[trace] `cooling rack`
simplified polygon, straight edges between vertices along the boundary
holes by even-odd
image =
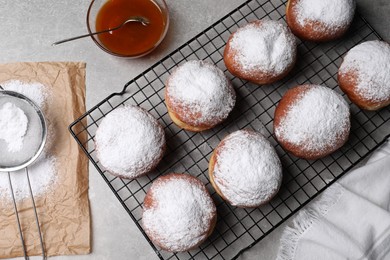
[[[254,245],[348,171],[365,158],[372,151],[382,144],[389,135],[390,109],[386,108],[376,112],[363,111],[351,103],[352,127],[349,141],[339,150],[327,157],[314,161],[303,160],[286,153],[276,141],[273,135],[273,114],[278,101],[289,88],[303,83],[324,84],[343,94],[337,86],[337,71],[343,55],[351,48],[361,42],[381,38],[363,17],[357,15],[349,32],[343,39],[329,43],[319,44],[299,41],[297,65],[287,78],[272,85],[258,86],[234,77],[227,71],[223,61],[223,50],[228,37],[239,27],[256,19],[268,18],[285,22],[284,18],[286,1],[276,0],[252,0],[246,2],[218,21],[125,85],[121,93],[113,93],[83,115],[68,127],[71,133],[138,227],[160,259],[235,259],[241,251]],[[198,248],[185,253],[168,253],[157,248],[146,235],[141,226],[142,204],[145,195],[155,178],[169,172],[184,172],[197,177],[204,183],[210,192],[217,206],[218,220],[215,230],[211,237]],[[253,209],[240,209],[228,205],[215,193],[208,179],[208,161],[213,150],[223,137],[237,129],[249,128],[262,132],[275,147],[281,159],[284,170],[284,178],[281,190],[271,202],[261,207]],[[104,170],[97,158],[93,139],[97,128],[103,117],[117,107],[127,104],[139,105],[152,113],[165,128],[167,139],[167,152],[157,169],[151,174],[131,181],[112,176]],[[202,59],[213,63],[226,72],[237,92],[237,105],[226,122],[211,130],[200,133],[193,133],[182,130],[173,124],[167,113],[164,103],[164,83],[173,69],[185,61],[195,59]],[[85,143],[82,138],[86,132],[89,138]]]

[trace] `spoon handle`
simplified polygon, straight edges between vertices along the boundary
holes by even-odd
[[[140,23],[144,26],[146,26],[150,23],[149,19],[146,18],[141,16],[135,16],[131,17],[118,26],[113,28],[100,31],[92,33],[85,34],[83,35],[70,38],[55,42],[51,45],[54,46],[63,43],[86,37],[99,34],[108,32],[119,29],[120,28],[124,25],[131,22],[136,22]]]
[[[69,38],[59,41],[53,43],[52,46],[58,45],[63,43],[86,37],[99,34],[109,32],[118,29],[124,25],[122,23],[121,25],[114,28],[109,29],[97,32],[91,33],[86,34],[70,38]]]

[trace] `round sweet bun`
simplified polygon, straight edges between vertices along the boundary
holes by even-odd
[[[170,173],[155,180],[146,195],[144,200],[142,222],[143,228],[150,239],[157,245],[163,249],[170,252],[178,252],[187,251],[199,246],[203,242],[211,235],[216,224],[217,218],[216,207],[206,188],[201,181],[187,174]]]
[[[115,176],[128,179],[133,179],[152,171],[162,159],[166,145],[165,135],[162,127],[152,115],[142,108],[135,106],[123,106],[117,108],[104,117],[98,128],[94,139],[97,157],[102,166],[110,173]]]
[[[350,112],[349,105],[341,95],[329,88],[317,85],[301,85],[288,90],[282,98],[276,108],[274,118],[274,132],[277,139],[283,148],[297,157],[312,160],[321,158],[332,153],[341,147],[348,140],[350,129]]]
[[[239,29],[230,36],[224,51],[224,61],[227,68],[233,75],[242,79],[258,84],[269,84],[278,81],[287,75],[291,70],[295,63],[297,50],[295,38],[287,26],[278,21],[264,19],[249,23]]]
[[[212,128],[226,119],[233,108],[235,104],[236,97],[234,89],[225,74],[219,68],[212,64],[204,61],[197,60],[193,60],[184,63],[175,69],[166,82],[165,101],[168,112],[173,122],[181,128],[191,131],[198,132]]]
[[[260,206],[268,202],[277,194],[282,182],[282,168],[280,160],[275,150],[267,139],[259,133],[248,130],[240,130],[230,134],[221,141],[212,154],[209,164],[209,178],[212,185],[216,191],[224,200],[228,201],[231,205],[244,208],[251,208]]]
[[[287,23],[293,33],[299,38],[310,41],[319,42],[330,41],[339,38],[346,33],[353,20],[356,4],[355,0],[289,0],[287,4],[286,13],[286,17]]]
[[[345,56],[338,72],[338,80],[340,88],[345,92],[350,100],[362,109],[371,110],[377,110],[390,105],[390,44],[383,41],[367,41],[352,48]]]

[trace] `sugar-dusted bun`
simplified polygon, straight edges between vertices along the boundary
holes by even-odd
[[[257,84],[269,84],[279,80],[287,75],[293,67],[295,63],[297,50],[295,37],[287,27],[287,26],[278,21],[264,19],[249,23],[239,29],[230,36],[224,51],[224,61],[227,68],[233,75]]]
[[[221,69],[210,63],[203,61],[197,61],[193,60],[185,63],[176,68],[169,77],[166,83],[165,101],[167,106],[168,112],[171,118],[175,124],[184,129],[197,132],[209,129],[219,124],[226,119],[234,107],[236,97],[235,92],[230,82]]]
[[[132,179],[148,173],[155,168],[162,158],[165,150],[165,135],[162,127],[152,115],[142,108],[135,106],[124,106],[117,108],[104,117],[96,131],[96,135],[94,139],[98,159],[104,168],[113,175],[128,179]]]
[[[338,81],[341,89],[346,93],[350,100],[362,109],[371,110],[377,110],[389,105],[390,103],[390,44],[383,41],[367,41],[352,48],[345,56],[338,72]]]
[[[232,133],[223,139],[214,151],[209,162],[209,173],[210,181],[217,192],[222,198],[228,201],[231,205],[244,208],[251,207],[257,207],[271,200],[278,191],[281,185],[282,179],[282,168],[280,160],[275,150],[266,138],[257,132],[246,130],[241,130]]]
[[[185,174],[171,173],[160,177],[154,181],[144,200],[142,223],[144,229],[149,238],[157,245],[166,251],[177,252],[188,251],[200,245],[213,231],[217,221],[216,207],[206,188],[201,181],[189,175]]]
[[[347,31],[351,24],[354,16],[356,4],[355,0],[289,0],[287,4],[286,17],[287,23],[293,33],[300,38],[305,40],[318,42],[329,41],[339,38]]]
[[[275,111],[274,122],[274,130],[276,138],[283,147],[294,155],[301,158],[314,160],[325,156],[337,150],[347,141],[350,130],[350,112],[348,104],[341,95],[329,88],[317,85],[300,85],[287,91],[280,101]]]

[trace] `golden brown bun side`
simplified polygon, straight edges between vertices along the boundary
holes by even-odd
[[[320,22],[316,21],[307,21],[304,26],[300,25],[297,19],[297,13],[293,11],[295,10],[295,6],[299,0],[289,0],[287,4],[286,11],[286,20],[289,27],[294,34],[301,39],[309,41],[320,42],[324,42],[334,40],[339,38],[344,35],[349,28],[349,25],[335,29],[331,30],[327,29],[326,25]]]
[[[277,140],[283,148],[295,156],[301,158],[309,160],[314,160],[322,158],[332,153],[344,145],[347,140],[349,135],[349,131],[344,135],[339,137],[335,145],[333,146],[325,147],[323,151],[305,151],[300,145],[294,144],[275,135]],[[277,106],[275,110],[274,117],[274,130],[280,127],[282,121],[288,112],[291,105],[304,93],[312,87],[309,85],[300,85],[295,87],[288,90],[282,98]]]
[[[192,183],[196,185],[201,185],[202,189],[207,192],[211,199],[212,199],[204,184],[199,180],[191,175],[178,173],[171,173],[158,177],[154,182],[174,179],[178,178],[181,179],[185,179]],[[215,209],[215,215],[214,213],[210,221],[208,231],[207,229],[207,234],[204,239],[194,246],[185,250],[185,252],[196,248],[202,244],[213,232],[217,222],[217,215]],[[144,199],[143,208],[148,209],[152,208],[155,204],[153,192],[153,185],[148,191]],[[148,232],[148,228],[143,225],[145,231],[148,236],[153,242],[155,244],[165,251],[172,252],[170,249],[165,247],[165,245],[160,242],[158,238],[151,236],[150,232]]]
[[[340,89],[345,93],[352,102],[362,109],[373,111],[377,110],[390,105],[390,99],[382,101],[377,101],[364,98],[360,95],[358,93],[356,89],[358,77],[358,73],[355,71],[349,71],[345,73],[338,73],[338,81]]]
[[[199,132],[204,131],[210,129],[214,127],[214,125],[210,126],[209,125],[205,125],[193,126],[186,123],[180,120],[178,114],[173,111],[168,100],[168,98],[166,95],[165,99],[168,112],[169,115],[172,121],[179,127],[186,130],[194,132]]]
[[[216,184],[214,180],[214,169],[216,161],[216,157],[217,147],[213,152],[209,162],[209,178],[210,182],[217,193],[222,199],[229,202],[230,203],[225,197],[219,188]]]
[[[225,65],[231,74],[237,77],[251,82],[260,85],[264,85],[273,83],[287,76],[294,66],[296,61],[296,56],[293,63],[282,73],[278,75],[273,75],[273,74],[260,71],[252,72],[254,71],[244,71],[235,61],[235,56],[237,55],[237,51],[232,48],[231,47],[230,43],[235,33],[231,34],[225,47],[223,57]],[[262,20],[259,20],[252,23],[260,25]]]

